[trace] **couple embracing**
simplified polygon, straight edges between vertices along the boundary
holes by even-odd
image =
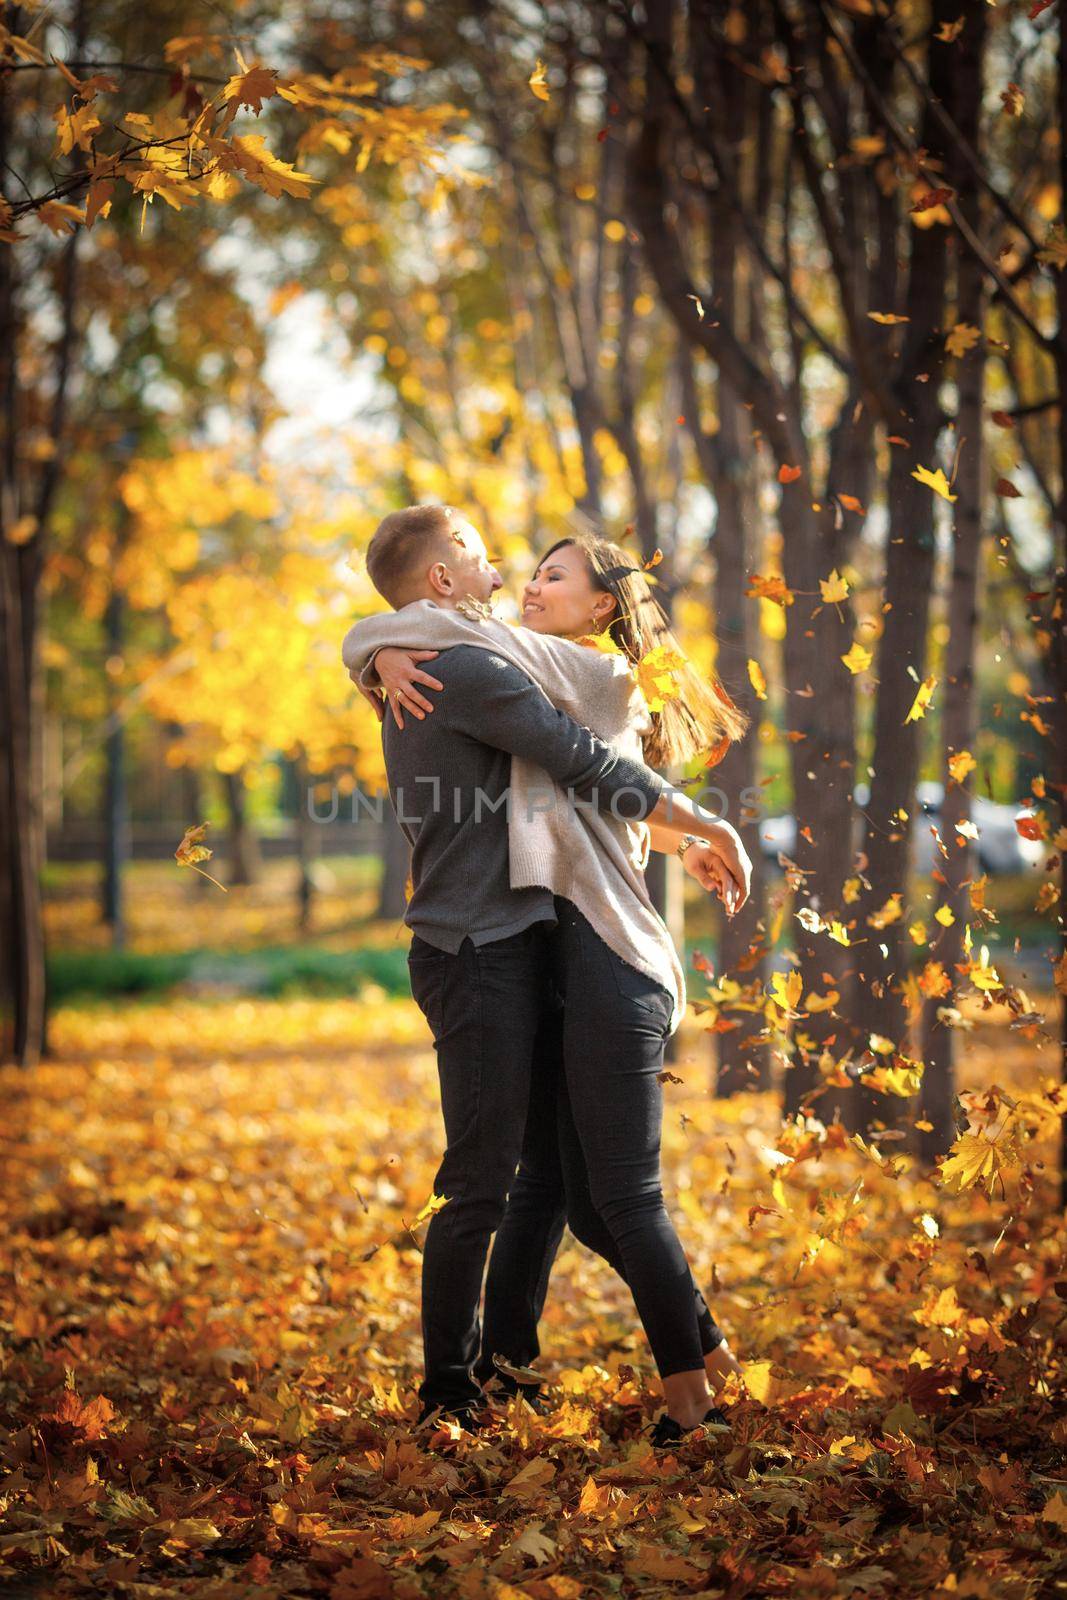
[[[751,863],[734,827],[706,813],[644,763],[676,763],[745,732],[746,716],[687,664],[676,672],[677,694],[651,714],[631,668],[655,646],[677,646],[643,568],[617,544],[594,538],[566,539],[545,552],[524,591],[521,628],[492,617],[489,601],[503,583],[476,528],[451,506],[419,505],[387,515],[370,541],[365,562],[371,582],[394,610],[356,622],[343,640],[344,665],[379,714],[391,804],[412,847],[409,968],[412,990],[435,1040],[446,1145],[433,1190],[448,1201],[428,1222],[422,1271],[422,1422],[442,1412],[475,1431],[486,1418],[490,1380],[544,1408],[539,1382],[515,1375],[539,1356],[538,1325],[563,1227],[607,1261],[629,1286],[661,1380],[666,1408],[652,1429],[652,1443],[668,1445],[706,1422],[726,1424],[715,1395],[739,1366],[698,1287],[664,1204],[660,1170],[663,1050],[685,1013],[682,963],[643,881],[649,849],[679,852],[688,873],[734,914],[748,897]]]

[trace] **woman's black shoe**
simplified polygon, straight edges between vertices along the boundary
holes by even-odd
[[[685,1429],[665,1411],[653,1425],[649,1433],[650,1442],[655,1447],[660,1448],[681,1442],[697,1430]],[[730,1424],[726,1415],[719,1406],[713,1406],[706,1413],[700,1425],[711,1424],[729,1428]]]

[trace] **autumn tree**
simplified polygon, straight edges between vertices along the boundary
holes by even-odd
[[[126,6],[78,0],[65,12],[5,3],[0,11],[0,378],[4,396],[3,448],[0,452],[0,632],[4,641],[0,682],[0,740],[5,776],[0,808],[0,943],[4,1052],[31,1063],[44,1047],[45,992],[40,890],[42,855],[39,760],[40,695],[40,590],[55,505],[63,484],[70,414],[92,398],[82,392],[80,366],[86,323],[78,276],[94,256],[93,231],[99,220],[123,217],[147,250],[163,222],[153,202],[173,213],[254,199],[248,214],[254,220],[261,201],[308,200],[317,179],[274,151],[264,131],[243,131],[267,101],[270,131],[289,156],[314,158],[317,149],[346,142],[363,166],[375,156],[414,164],[433,159],[455,109],[389,103],[381,85],[411,69],[411,61],[355,52],[332,75],[288,71],[256,60],[249,46],[249,18],[216,13],[212,32],[181,35],[182,8],[163,5],[132,13]],[[291,59],[291,32],[284,8],[262,6],[251,21],[252,36],[273,22],[272,42]]]

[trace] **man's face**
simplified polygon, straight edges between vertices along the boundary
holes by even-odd
[[[490,561],[481,534],[467,519],[452,519],[452,532],[451,547],[447,562],[454,581],[453,597],[457,599],[468,597],[487,603],[494,592],[503,587],[502,577]]]

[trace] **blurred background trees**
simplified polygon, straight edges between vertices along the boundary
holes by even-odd
[[[690,991],[708,1025],[717,1092],[779,1085],[784,1105],[881,1137],[909,1137],[930,1161],[954,1139],[952,1062],[961,993],[981,993],[1029,1027],[1029,985],[1065,984],[1062,936],[1064,422],[1063,64],[1057,8],[1037,3],[965,8],[868,0],[663,4],[349,3],[222,6],[193,38],[182,10],[85,3],[67,8],[2,7],[0,363],[5,385],[2,726],[9,778],[1,811],[6,1049],[28,1061],[45,1046],[45,984],[71,983],[96,945],[92,982],[152,983],[151,942],[172,979],[174,946],[149,904],[162,894],[203,945],[217,891],[160,874],[184,828],[206,819],[230,839],[227,910],[245,952],[288,946],[324,982],[393,981],[406,865],[399,830],[351,800],[382,782],[377,725],[339,666],[339,640],[352,616],[378,607],[358,557],[383,512],[422,499],[460,503],[483,529],[515,598],[542,548],[570,530],[599,527],[649,560],[687,650],[753,715],[753,732],[719,764],[670,774],[739,826],[757,866],[751,903],[726,926],[664,863],[654,892],[689,954]],[[260,955],[255,981],[276,981],[281,957]],[[47,960],[40,882],[54,890]]]

